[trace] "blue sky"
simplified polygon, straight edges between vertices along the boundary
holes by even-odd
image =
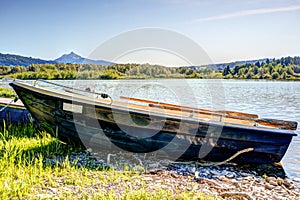
[[[193,0],[130,0],[126,1],[92,0],[67,0],[63,1],[53,0],[49,1],[31,0],[26,1],[18,0],[1,0],[0,5],[1,33],[0,42],[0,52],[17,54],[48,59],[54,59],[65,53],[73,51],[87,58],[95,48],[107,40],[121,33],[139,28],[150,27],[156,27],[175,31],[193,40],[201,46],[215,63],[258,58],[300,55],[300,0],[205,0],[201,1]]]

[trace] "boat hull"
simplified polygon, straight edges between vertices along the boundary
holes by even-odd
[[[224,161],[236,153],[244,149],[253,148],[253,151],[242,154],[234,159],[233,162],[240,163],[269,163],[280,162],[288,148],[293,136],[295,136],[294,132],[289,130],[277,130],[254,127],[227,125],[221,123],[207,122],[198,120],[190,120],[186,118],[181,119],[176,117],[154,115],[150,116],[146,113],[103,105],[94,104],[78,99],[74,100],[59,95],[53,95],[34,88],[24,87],[20,84],[12,82],[11,85],[31,114],[38,122],[46,122],[54,128],[57,127],[60,138],[64,140],[70,140],[79,142],[88,148],[92,148],[96,150],[109,149],[140,153],[154,153],[158,156],[166,157],[170,159],[182,160],[201,159],[209,161]],[[74,107],[66,108],[66,105],[76,105],[80,110],[74,110]],[[128,120],[129,115],[132,121]]]
[[[3,124],[3,123],[10,124],[21,124],[28,123],[32,119],[28,111],[23,105],[12,103],[10,102],[14,99],[3,98],[0,98],[0,121],[1,119],[0,126],[4,125]]]

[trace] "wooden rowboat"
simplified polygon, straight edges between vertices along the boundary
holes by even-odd
[[[0,126],[2,126],[4,122],[8,124],[21,124],[29,122],[31,119],[31,117],[28,111],[25,107],[20,100],[14,101],[14,99],[8,98],[0,98]]]
[[[232,161],[239,163],[273,163],[281,160],[288,148],[297,127],[297,122],[272,119],[259,119],[258,115],[231,111],[216,111],[194,108],[136,98],[120,97],[124,101],[114,102],[109,95],[93,93],[56,84],[52,82],[42,81],[61,88],[60,90],[37,85],[37,83],[29,84],[16,80],[10,84],[31,114],[38,122],[46,122],[56,129],[61,139],[80,142],[89,147],[96,149],[117,149],[131,152],[144,153],[151,153],[166,156],[170,159],[201,159],[211,161],[223,161],[238,152],[249,148],[254,149],[237,157]]]

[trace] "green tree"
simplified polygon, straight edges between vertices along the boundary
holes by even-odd
[[[287,79],[287,73],[284,71],[281,76],[282,76],[282,79]]]
[[[254,75],[258,74],[258,71],[259,67],[255,65],[253,68],[253,71]]]
[[[272,76],[272,79],[279,79],[280,76],[278,72],[273,72],[271,76]]]
[[[26,68],[22,66],[16,66],[12,68],[11,72],[14,73],[19,73],[27,71],[26,70]]]
[[[259,69],[261,66],[261,65],[259,61],[258,60],[255,64],[255,67],[256,65]]]
[[[226,76],[230,74],[231,74],[230,66],[228,64],[224,69],[222,74],[224,75],[222,76]]]
[[[0,66],[0,75],[6,75],[11,72],[11,67],[5,66]]]

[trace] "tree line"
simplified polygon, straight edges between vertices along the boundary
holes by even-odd
[[[224,78],[232,79],[230,78],[239,79],[259,79],[290,80],[300,80],[300,57],[287,57],[279,59],[267,59],[266,62],[257,62],[253,64],[247,63],[230,68],[229,66],[225,67],[222,74]]]
[[[219,79],[223,78],[230,79],[273,79],[296,80],[300,80],[300,57],[286,57],[279,59],[268,59],[264,62],[248,63],[237,65],[233,67],[229,67],[229,65],[222,70],[214,70],[211,68],[205,66],[197,67],[167,67],[159,65],[141,64],[116,64],[107,66],[92,64],[65,64],[61,63],[51,64],[32,64],[27,67],[19,66],[9,67],[11,66],[0,66],[0,76],[21,79],[90,79],[136,79],[159,78],[206,78]]]
[[[110,66],[106,66],[93,64],[66,64],[58,63],[56,64],[33,64],[27,67],[19,66],[10,67],[6,66],[0,66],[0,76],[21,79],[36,79],[40,78],[45,79],[135,79],[158,78],[214,78],[207,76],[214,74],[209,71],[209,73],[204,74],[197,71],[188,67],[180,67],[174,68],[157,65],[143,64],[115,64]]]

